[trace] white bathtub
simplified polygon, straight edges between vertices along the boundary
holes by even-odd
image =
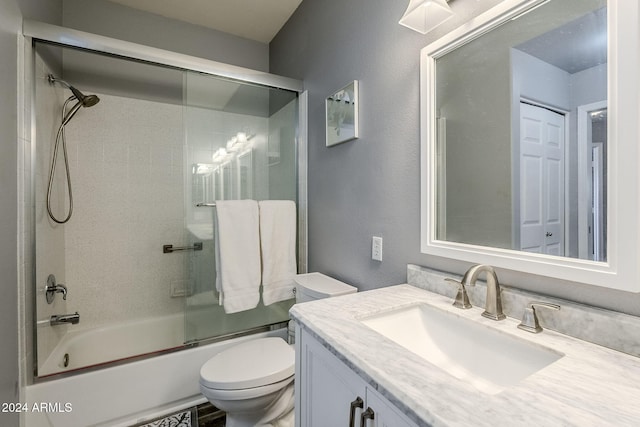
[[[138,320],[134,322],[123,323],[95,329],[77,331],[72,328],[67,332],[40,368],[38,373],[40,377],[119,360],[169,349],[181,347],[184,342],[184,314],[176,314],[169,316]],[[68,355],[68,366],[64,366],[65,355]]]
[[[286,339],[286,329],[242,337],[115,366],[28,386],[25,393],[27,411],[24,424],[29,427],[76,427],[99,426],[128,426],[155,418],[160,415],[206,402],[199,391],[199,372],[202,365],[212,356],[230,346],[249,339],[266,336],[279,336]],[[97,339],[92,345],[96,346],[91,353],[109,352],[115,346],[105,340]],[[39,409],[45,403],[43,412],[33,411],[34,406]]]

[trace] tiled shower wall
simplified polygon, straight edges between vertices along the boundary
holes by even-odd
[[[162,254],[162,245],[182,246],[185,242],[183,206],[184,202],[182,106],[100,94],[101,101],[93,107],[82,109],[68,125],[67,138],[74,190],[74,215],[65,228],[66,278],[69,290],[68,305],[71,312],[78,310],[82,318],[78,329],[89,329],[114,323],[182,312],[183,299],[171,297],[171,284],[184,279],[185,253]]]

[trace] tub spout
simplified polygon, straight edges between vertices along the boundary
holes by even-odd
[[[73,314],[52,315],[50,319],[50,325],[53,326],[63,324],[78,324],[80,320],[80,316],[78,312]]]

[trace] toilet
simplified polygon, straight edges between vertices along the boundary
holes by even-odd
[[[216,407],[226,412],[226,427],[254,427],[259,426],[294,427],[294,394],[295,350],[286,341],[278,337],[269,337],[249,340],[222,351],[207,361],[202,367],[200,373],[200,391]],[[358,292],[356,288],[320,273],[310,273],[296,275],[296,303],[343,295]]]

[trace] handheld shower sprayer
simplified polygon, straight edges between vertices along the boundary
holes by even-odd
[[[57,78],[50,74],[46,77],[50,84],[60,83],[71,91],[73,95],[66,100],[62,108],[62,120],[57,132],[50,171],[48,185],[46,200],[47,211],[51,219],[58,224],[64,224],[70,220],[73,210],[73,199],[72,190],[64,128],[78,111],[82,107],[91,107],[97,104],[101,100],[95,95],[85,95],[80,91],[65,81]],[[51,196],[59,145],[62,140],[63,157],[65,165],[67,189],[69,199],[68,206],[68,213],[64,219],[58,219],[51,210]],[[67,106],[73,99],[77,100],[76,104],[67,112]]]
[[[80,91],[65,81],[57,78],[51,74],[47,76],[48,81],[52,84],[59,83],[68,88],[72,92],[76,99],[80,102],[83,107],[89,107],[93,106],[101,100],[95,95],[85,95]]]

